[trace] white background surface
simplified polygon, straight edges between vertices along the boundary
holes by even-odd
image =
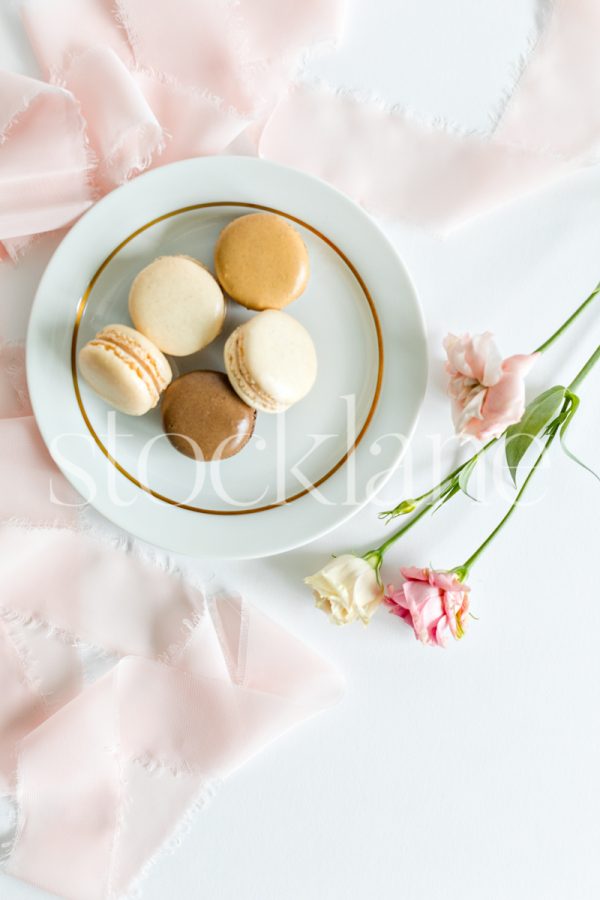
[[[444,394],[440,342],[447,330],[493,330],[505,355],[528,351],[541,342],[600,278],[600,170],[594,168],[469,226],[442,243],[402,225],[386,228],[412,273],[428,320],[431,355],[430,386],[417,437],[405,466],[386,489],[383,499],[330,537],[294,553],[261,562],[219,565],[214,577],[243,591],[246,596],[334,660],[348,677],[347,697],[337,708],[281,739],[230,780],[195,826],[182,849],[158,865],[144,889],[143,900],[364,900],[565,900],[596,900],[600,893],[600,833],[599,590],[597,572],[600,486],[556,451],[535,482],[526,505],[472,573],[474,620],[467,637],[444,652],[421,647],[404,625],[382,611],[368,628],[334,629],[313,607],[300,579],[320,566],[332,550],[365,549],[381,539],[376,510],[412,490],[402,482],[413,462],[417,485],[430,486],[432,451],[452,435]],[[486,128],[535,23],[535,3],[528,0],[352,0],[342,50],[310,64],[309,71],[344,86],[373,89],[420,112],[449,118],[468,128]],[[402,563],[454,566],[468,556],[501,513],[502,501],[474,504],[460,498],[415,530],[387,557],[387,578]],[[597,309],[543,359],[530,377],[530,392],[570,379],[600,339]],[[22,337],[35,284],[57,240],[45,237],[17,269],[0,268],[0,292],[11,294],[14,316],[0,327],[8,337]],[[570,436],[573,449],[598,468],[600,369],[582,390],[582,408]],[[0,0],[0,66],[35,72],[8,0]],[[44,895],[15,881],[0,877],[1,900],[34,900]],[[210,566],[184,562],[208,575]]]

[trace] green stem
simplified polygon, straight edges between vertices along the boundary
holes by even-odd
[[[434,496],[433,503],[428,504],[428,508],[433,505],[440,497],[443,489],[476,457],[481,456],[494,444],[500,439],[498,438],[493,438],[470,457],[462,463],[446,476],[443,480],[426,492],[410,500],[401,502],[418,504],[430,497]],[[398,513],[396,512],[402,504],[399,504],[392,509],[379,514],[379,518],[386,518],[391,521]]]
[[[437,502],[437,498],[423,506],[412,518],[396,531],[374,551],[371,551],[371,553],[381,559],[392,544],[396,542],[399,538],[413,527]]]
[[[537,348],[536,353],[543,353],[562,335],[587,307],[600,293],[600,282],[593,291],[572,314],[546,341]]]
[[[598,346],[594,352],[567,388],[574,393],[579,386],[591,371],[595,365],[600,359],[600,346]]]
[[[463,581],[467,578],[470,570],[475,562],[485,550],[498,534],[515,511],[523,494],[532,478],[535,471],[556,436],[556,433],[552,433],[547,440],[529,473],[522,485],[508,511],[498,524],[483,542],[467,560],[463,565],[454,569],[460,580]]]
[[[433,494],[445,486],[459,474],[475,457],[480,456],[488,450],[493,444],[497,442],[498,438],[493,438],[475,453],[451,472],[437,485],[427,492],[416,498],[415,499],[416,502],[420,502]]]
[[[552,429],[545,444],[506,514],[483,542],[467,560],[464,564],[454,569],[460,580],[464,581],[468,575],[470,570],[475,562],[495,538],[515,511],[521,498],[545,454],[551,446],[558,432],[558,429]],[[569,385],[567,390],[572,393],[589,374],[600,359],[600,347],[599,345]],[[571,398],[567,397],[561,413],[566,412],[572,402]]]
[[[399,514],[400,507],[405,503],[414,503],[415,506],[433,495],[436,495],[456,477],[475,457],[484,453],[504,435],[500,435],[487,443],[476,453],[445,477],[440,483],[421,495],[409,501],[403,501],[392,509],[379,514],[380,518],[391,520]],[[600,281],[592,292],[557,330],[542,344],[537,348],[536,353],[543,353],[560,337],[600,293]],[[573,383],[575,387],[585,378],[588,370],[584,368]],[[597,361],[597,357],[588,361],[587,366],[591,369]],[[434,504],[429,504],[429,508]]]

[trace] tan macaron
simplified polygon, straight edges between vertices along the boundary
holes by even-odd
[[[156,406],[163,391],[171,381],[172,375],[169,364],[158,348],[143,335],[128,326],[119,324],[107,326],[82,348],[78,358],[81,374],[90,387],[112,407],[128,415],[141,416]]]
[[[271,213],[257,213],[240,217],[231,222],[220,234],[215,251],[215,268],[218,279],[223,289],[231,298],[247,308],[255,310],[284,308],[303,292],[308,282],[310,268],[307,249],[299,233],[287,219]]]
[[[255,409],[270,413],[276,413],[286,410],[307,395],[314,383],[317,373],[317,357],[312,339],[307,331],[296,319],[281,311],[265,310],[234,330],[226,342],[224,356],[226,369],[232,386],[241,399]]]
[[[175,356],[185,356],[195,353],[213,341],[221,331],[225,316],[225,301],[219,285],[210,273],[199,261],[187,256],[164,256],[156,259],[136,276],[131,287],[129,298],[129,312],[136,328],[145,335],[163,352]]]

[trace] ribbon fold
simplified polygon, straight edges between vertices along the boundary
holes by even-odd
[[[238,0],[171,0],[168,9],[152,0],[25,0],[22,9],[26,30],[47,83],[0,72],[0,242],[14,259],[33,234],[58,228],[76,219],[93,199],[148,167],[187,157],[223,152],[242,134],[247,148],[267,158],[303,169],[335,184],[376,214],[413,223],[443,234],[498,206],[597,161],[600,139],[600,114],[597,101],[600,79],[595,50],[600,32],[600,7],[595,0],[552,0],[538,39],[492,134],[467,136],[454,128],[426,124],[380,103],[359,101],[350,95],[299,80],[306,49],[334,44],[340,38],[345,4],[340,0]]]
[[[142,556],[94,539],[81,528],[78,499],[46,452],[31,416],[24,385],[22,349],[14,346],[0,347],[0,557],[2,584],[0,600],[0,789],[18,813],[10,834],[0,835],[7,872],[69,900],[107,900],[125,895],[144,874],[155,857],[222,780],[282,733],[338,701],[343,684],[334,667],[238,596],[221,595],[207,600],[202,591],[176,573],[164,571]],[[50,483],[66,505],[59,506],[47,497]]]

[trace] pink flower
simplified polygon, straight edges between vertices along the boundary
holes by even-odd
[[[469,604],[469,587],[461,582],[454,573],[411,567],[399,569],[406,580],[397,591],[391,584],[383,602],[390,607],[390,612],[406,621],[413,629],[418,640],[427,645],[445,647],[450,634],[457,639],[463,636]]]
[[[537,358],[537,354],[517,355],[502,359],[490,332],[471,337],[468,333],[458,337],[450,333],[443,341],[447,356],[446,369],[450,376],[448,392],[452,400],[452,413],[456,432],[464,437],[471,436],[483,441],[500,436],[507,427],[521,420],[525,409],[525,378]]]

